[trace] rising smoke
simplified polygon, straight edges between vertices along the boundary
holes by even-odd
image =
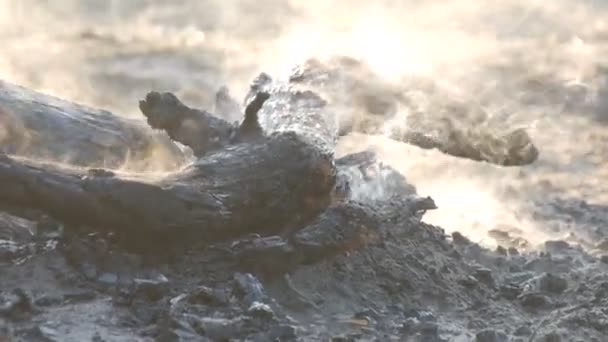
[[[262,70],[278,77],[310,57],[324,58],[337,54],[360,58],[387,81],[419,99],[417,106],[433,116],[434,104],[447,98],[460,103],[465,109],[481,108],[486,116],[477,124],[527,129],[541,150],[541,159],[535,165],[519,169],[506,169],[445,156],[433,151],[422,151],[379,137],[348,136],[338,149],[341,154],[374,146],[386,161],[399,169],[418,187],[420,194],[433,196],[441,209],[427,215],[427,220],[451,230],[465,231],[476,241],[487,241],[487,231],[499,224],[519,227],[530,241],[541,241],[557,233],[533,219],[529,206],[530,198],[543,197],[548,189],[599,202],[606,201],[599,187],[581,188],[575,177],[596,181],[606,174],[605,150],[596,146],[608,135],[599,123],[606,117],[606,105],[601,95],[607,91],[603,61],[608,51],[608,24],[604,4],[599,1],[554,0],[550,1],[528,0],[481,1],[468,0],[416,1],[310,0],[306,1],[254,0],[108,1],[82,0],[0,0],[0,78],[72,100],[108,109],[120,114],[138,117],[137,100],[150,89],[173,91],[191,105],[212,108],[213,94],[221,85],[228,85],[236,98],[242,98],[251,79]],[[408,108],[401,108],[399,113],[407,123]]]

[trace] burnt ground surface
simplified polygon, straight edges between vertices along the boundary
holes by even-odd
[[[508,232],[494,231],[493,235],[505,246],[489,251],[458,233],[447,235],[441,228],[423,223],[415,218],[388,220],[379,231],[379,236],[363,247],[319,262],[295,266],[289,265],[280,252],[253,261],[236,258],[235,247],[249,238],[214,245],[177,248],[141,241],[125,242],[116,237],[63,226],[45,217],[32,221],[3,214],[0,221],[2,235],[0,295],[1,336],[9,341],[293,341],[300,340],[351,341],[604,341],[608,330],[608,260],[599,253],[606,243],[597,245],[595,256],[588,255],[580,246],[563,241],[547,241],[542,252],[520,252],[508,238]],[[282,274],[281,267],[290,271]]]
[[[606,231],[606,141],[606,41],[605,6],[596,1],[555,1],[539,6],[534,2],[514,0],[491,3],[418,1],[398,11],[389,6],[396,1],[384,0],[386,21],[412,24],[414,37],[429,25],[440,32],[429,48],[448,46],[429,56],[451,61],[451,52],[469,52],[468,48],[454,48],[445,43],[455,37],[445,23],[457,21],[465,39],[456,41],[456,46],[489,46],[490,56],[447,64],[458,75],[432,74],[431,78],[458,84],[457,98],[465,103],[480,103],[490,107],[493,121],[533,128],[532,137],[541,150],[540,160],[529,168],[509,171],[429,153],[417,158],[399,148],[394,159],[412,161],[401,169],[416,186],[438,202],[438,214],[446,213],[447,220],[427,219],[476,240],[489,236],[504,248],[490,250],[432,226],[397,221],[380,242],[324,262],[295,268],[288,278],[280,276],[273,278],[239,267],[225,246],[178,250],[173,257],[151,252],[126,252],[114,238],[81,232],[68,238],[49,220],[26,221],[0,214],[0,340],[55,341],[220,340],[224,339],[337,340],[490,341],[606,341],[607,252]],[[211,108],[218,84],[240,84],[241,93],[253,75],[284,60],[282,53],[294,46],[313,55],[335,45],[343,36],[330,35],[321,43],[307,35],[272,40],[286,23],[302,23],[301,17],[288,15],[307,8],[285,9],[287,2],[239,0],[244,6],[231,6],[220,12],[225,1],[185,0],[173,3],[154,1],[111,2],[22,0],[2,2],[2,77],[35,89],[46,89],[62,97],[133,115],[138,111],[133,100],[151,89],[170,90],[201,108]],[[328,26],[328,34],[343,27],[358,28],[358,20],[337,20],[336,12],[369,15],[365,2],[348,0],[321,15],[313,0],[307,13]],[[496,230],[493,216],[479,228],[465,233],[489,209],[504,211],[506,216],[524,216],[519,225],[510,220]],[[466,195],[497,187],[499,206],[467,200]],[[538,249],[527,247],[534,228],[538,228],[551,239]],[[372,35],[372,43],[385,40],[392,51],[400,44]],[[302,32],[312,32],[317,23],[304,20]],[[432,110],[438,97],[421,94]],[[395,57],[369,48],[372,56]],[[401,57],[420,50],[416,47],[396,55]],[[357,32],[375,29],[376,21]],[[459,193],[455,203],[449,201],[453,192]],[[436,112],[421,105],[424,114]],[[378,28],[379,36],[392,32]],[[538,227],[525,227],[529,219]],[[422,87],[414,85],[413,95]]]

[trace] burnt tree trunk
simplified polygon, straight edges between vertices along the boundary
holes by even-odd
[[[113,115],[105,111],[89,108],[36,92],[26,88],[0,81],[0,152],[50,160],[82,166],[94,167],[119,168],[124,166],[136,170],[156,169],[172,170],[185,162],[186,158],[182,150],[164,134],[156,133],[142,121]]]
[[[258,93],[252,97],[246,110],[246,118],[241,126],[236,129],[221,124],[203,126],[212,138],[194,141],[181,130],[170,132],[171,125],[164,127],[175,140],[185,143],[204,156],[184,168],[155,178],[141,174],[124,174],[98,169],[86,170],[49,163],[42,163],[26,158],[3,156],[0,160],[0,210],[18,213],[24,209],[32,209],[43,212],[67,224],[91,226],[103,230],[111,230],[145,238],[152,235],[209,241],[220,240],[250,232],[276,233],[294,221],[311,219],[329,205],[336,180],[336,171],[333,159],[333,131],[315,128],[326,126],[322,119],[330,116],[323,100],[313,93],[284,88],[271,93]],[[179,115],[173,117],[160,108],[177,108],[181,114],[185,107],[175,98],[166,94],[151,93],[141,104],[143,112],[162,114],[164,118],[185,118]],[[148,117],[154,128],[172,121]],[[196,143],[212,144],[203,146],[192,146]],[[212,123],[218,123],[217,119],[209,117]]]

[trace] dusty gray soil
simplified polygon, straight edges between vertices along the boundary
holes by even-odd
[[[1,78],[131,117],[137,115],[136,100],[151,89],[173,91],[194,105],[212,109],[214,92],[225,83],[239,99],[253,75],[264,69],[274,75],[308,57],[338,52],[367,60],[381,74],[418,100],[415,112],[426,113],[431,120],[444,114],[445,102],[458,102],[463,111],[448,103],[448,115],[458,114],[481,125],[528,128],[541,153],[538,162],[522,168],[505,168],[446,156],[436,151],[426,151],[380,137],[353,135],[342,139],[340,154],[374,147],[383,160],[403,173],[421,195],[432,195],[440,208],[425,215],[424,223],[396,222],[383,227],[382,241],[334,259],[296,269],[287,277],[269,277],[242,267],[226,255],[224,244],[163,255],[157,251],[129,253],[110,237],[86,233],[67,239],[52,222],[34,222],[1,215],[0,278],[2,326],[0,336],[25,341],[46,341],[245,340],[505,341],[607,341],[608,332],[608,292],[607,193],[606,66],[608,27],[603,3],[561,0],[545,4],[510,0],[495,6],[467,1],[423,2],[324,2],[238,1],[222,6],[220,1],[184,1],[172,4],[149,1],[54,1],[0,1]],[[383,194],[381,186],[363,187],[368,195]],[[407,117],[413,109],[408,107],[397,114]]]
[[[2,303],[3,333],[11,340],[36,341],[108,341],[157,340],[161,341],[228,340],[270,340],[483,341],[602,341],[608,328],[608,314],[605,309],[608,299],[607,263],[564,241],[545,242],[544,251],[523,254],[513,247],[489,251],[456,232],[448,237],[441,228],[410,220],[401,220],[381,205],[384,215],[396,217],[379,228],[380,238],[360,249],[321,262],[295,268],[285,276],[275,271],[285,262],[271,259],[254,261],[260,268],[252,268],[232,256],[231,249],[235,242],[178,249],[157,246],[142,252],[130,253],[110,236],[91,233],[62,235],[59,226],[47,221],[39,224],[3,215],[4,231],[15,245],[2,247]],[[34,232],[34,236],[22,233],[28,229]]]

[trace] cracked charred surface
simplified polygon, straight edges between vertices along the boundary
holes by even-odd
[[[26,88],[0,81],[0,152],[63,162],[78,166],[116,168],[127,166],[135,170],[143,170],[150,168],[169,170],[174,169],[186,161],[186,156],[176,145],[163,134],[155,133],[143,122],[114,115],[108,112],[90,108],[36,92]]]
[[[335,175],[331,166],[332,160],[301,140],[294,132],[275,133],[261,142],[237,144],[199,160],[185,168],[170,174],[159,180],[151,180],[144,176],[111,175],[85,172],[78,169],[45,165],[29,160],[5,156],[0,159],[0,180],[3,190],[0,196],[0,206],[7,211],[17,207],[39,210],[69,224],[89,226],[135,236],[155,233],[168,238],[214,240],[249,232],[278,231],[296,215],[307,217],[323,209],[333,187]]]

